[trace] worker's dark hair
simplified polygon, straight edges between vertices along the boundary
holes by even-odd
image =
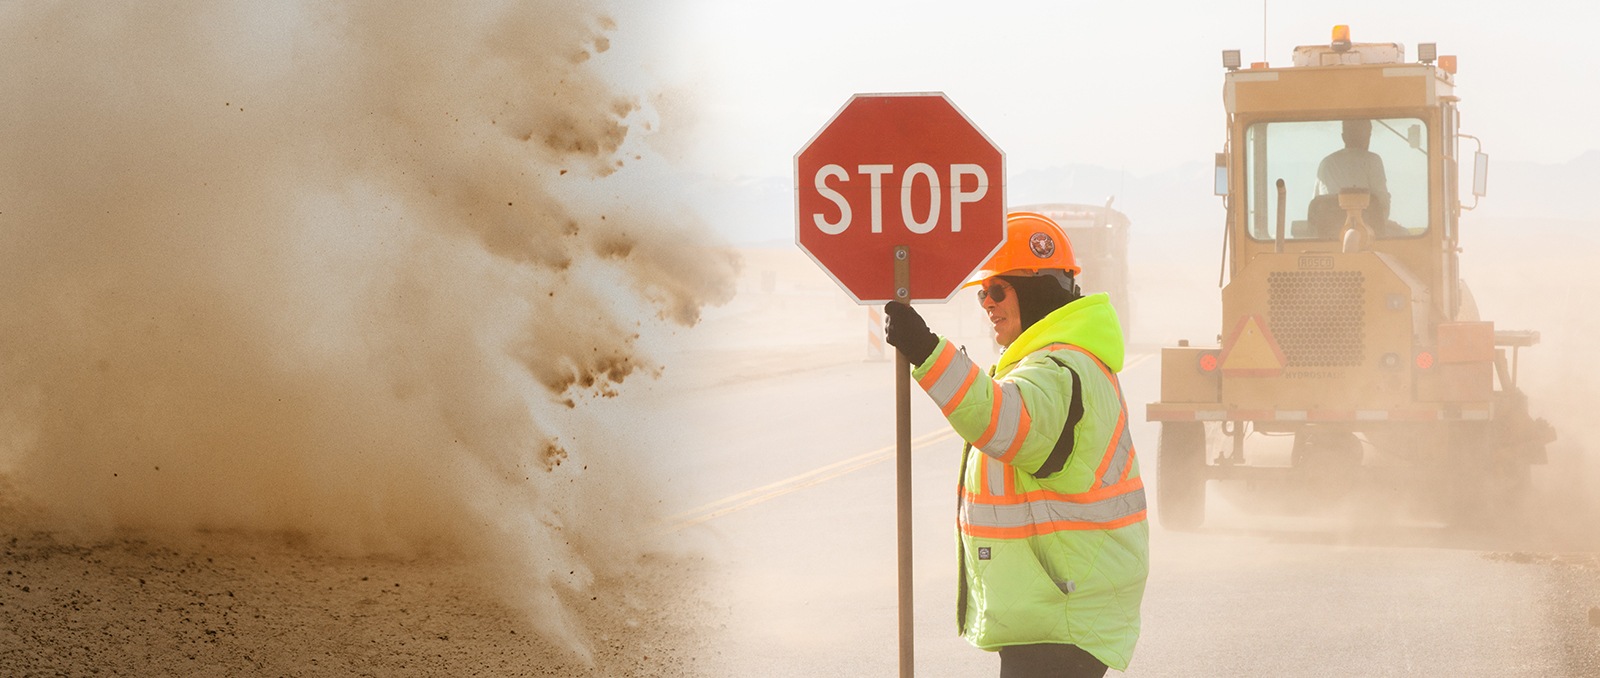
[[[1021,324],[1024,331],[1052,312],[1082,297],[1071,274],[1065,274],[1064,279],[1053,275],[1027,276],[1003,275],[999,277],[1009,283],[1016,292],[1019,306]]]

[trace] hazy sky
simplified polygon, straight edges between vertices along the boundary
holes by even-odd
[[[1411,2],[1383,0],[1308,3],[1266,2],[1258,0],[1203,2],[1003,2],[981,10],[969,2],[869,2],[837,0],[773,3],[731,0],[688,0],[656,11],[669,37],[655,75],[674,97],[688,102],[697,139],[678,154],[688,170],[724,177],[790,175],[792,156],[854,92],[944,91],[1006,152],[1009,172],[1085,162],[1144,174],[1192,161],[1208,162],[1224,143],[1220,51],[1239,48],[1246,63],[1266,59],[1275,66],[1288,64],[1295,45],[1327,43],[1333,24],[1349,24],[1356,42],[1401,42],[1410,61],[1419,42],[1436,42],[1440,53],[1459,55],[1458,95],[1462,97],[1463,132],[1483,138],[1486,151],[1498,160],[1562,163],[1600,145],[1600,125],[1594,124],[1600,53],[1593,35],[1600,24],[1600,2]]]

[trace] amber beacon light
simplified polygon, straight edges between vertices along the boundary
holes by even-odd
[[[1335,25],[1332,30],[1332,34],[1331,47],[1336,51],[1342,52],[1350,49],[1352,45],[1349,27],[1348,25]]]

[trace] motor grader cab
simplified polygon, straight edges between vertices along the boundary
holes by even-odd
[[[1336,27],[1332,44],[1296,47],[1291,67],[1240,66],[1237,52],[1224,52],[1227,143],[1217,160],[1217,191],[1226,205],[1223,316],[1217,346],[1175,346],[1162,349],[1161,401],[1147,405],[1147,419],[1162,423],[1157,462],[1157,510],[1163,525],[1184,530],[1204,523],[1207,480],[1266,481],[1289,485],[1298,497],[1339,497],[1373,476],[1426,491],[1443,519],[1454,522],[1483,516],[1526,482],[1529,464],[1544,463],[1544,445],[1555,436],[1546,423],[1530,419],[1525,398],[1516,386],[1515,351],[1538,342],[1537,332],[1500,331],[1480,316],[1472,295],[1458,274],[1461,146],[1460,125],[1453,56],[1436,57],[1433,44],[1419,45],[1419,61],[1407,62],[1400,43],[1350,43],[1348,29]],[[1292,435],[1288,464],[1261,464],[1248,453],[1246,441]],[[1487,163],[1480,146],[1474,157],[1473,207],[1484,193]]]
[[[1118,312],[1124,337],[1130,336],[1132,309],[1128,295],[1127,255],[1130,221],[1127,216],[1111,207],[1113,199],[1108,199],[1103,206],[1068,203],[1049,203],[1011,206],[1007,211],[1026,211],[1045,215],[1058,224],[1070,241],[1075,259],[1082,269],[1077,281],[1085,293],[1105,292]]]

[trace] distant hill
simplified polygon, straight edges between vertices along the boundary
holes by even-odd
[[[1014,205],[1047,202],[1061,202],[1103,205],[1108,198],[1114,197],[1112,207],[1129,216],[1135,230],[1170,231],[1219,227],[1225,216],[1221,199],[1212,193],[1212,167],[1209,163],[1191,162],[1148,175],[1126,173],[1120,169],[1089,165],[1072,165],[1015,173],[1007,189],[1009,202]]]
[[[1502,162],[1491,158],[1488,175],[1487,195],[1473,214],[1482,217],[1600,222],[1600,200],[1593,192],[1600,188],[1600,150],[1589,150],[1563,164],[1543,164],[1520,162]],[[1462,173],[1470,180],[1471,166],[1465,166]],[[1471,205],[1469,193],[1466,204]]]

